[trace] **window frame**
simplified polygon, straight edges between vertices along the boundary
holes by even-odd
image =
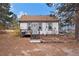
[[[41,31],[42,31],[42,23],[39,23],[39,27],[38,30]]]
[[[53,26],[51,22],[49,22],[48,25],[48,31],[52,30],[51,31],[53,30],[52,26]]]

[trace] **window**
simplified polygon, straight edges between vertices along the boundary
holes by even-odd
[[[42,23],[39,24],[39,29],[37,30],[41,31],[42,29]]]
[[[30,26],[29,25],[28,30],[31,30]]]
[[[52,23],[48,23],[48,30],[52,30]]]

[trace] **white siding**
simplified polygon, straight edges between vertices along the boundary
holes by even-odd
[[[46,34],[44,35],[49,34],[58,34],[59,33],[58,29],[59,27],[58,26],[58,22],[54,22],[53,24],[52,22],[52,30],[49,31],[48,28],[48,23],[42,23],[42,31],[40,31],[40,34]]]
[[[58,22],[56,22],[52,23],[53,27],[52,25],[53,31],[54,34],[58,34],[59,32],[59,27]]]
[[[48,30],[47,25],[47,23],[42,23],[42,31],[40,31],[40,34],[42,34],[46,35]]]
[[[32,34],[39,34],[39,30],[38,32],[39,27],[39,23],[35,22],[34,22],[30,24],[32,32]]]
[[[20,23],[20,29],[27,29],[28,25],[27,27],[27,23]]]
[[[53,22],[52,25],[52,30],[48,30],[48,23],[43,22],[42,25],[42,31],[41,29],[40,34],[45,34],[43,35],[50,34],[58,34],[59,32],[58,28],[59,28],[58,22]],[[32,29],[32,34],[39,34],[39,29],[38,31],[39,27],[39,23],[35,22],[31,23],[30,22],[31,31]],[[20,29],[28,29],[28,24],[26,23],[20,23]]]

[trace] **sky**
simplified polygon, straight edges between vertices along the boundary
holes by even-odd
[[[55,7],[49,7],[45,4],[47,3],[15,3],[11,4],[11,6],[10,10],[13,12],[19,17],[23,14],[30,15],[49,15],[50,13],[50,11],[55,11]]]

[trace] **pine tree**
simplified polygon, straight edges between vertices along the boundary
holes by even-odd
[[[13,26],[13,21],[18,17],[11,11],[10,10],[10,4],[8,3],[0,3],[0,23],[4,25],[4,27],[9,28],[12,24]]]
[[[56,7],[57,10],[58,11],[58,15],[61,15],[62,13],[66,13],[63,15],[67,17],[67,20],[69,22],[71,21],[71,19],[74,19],[75,22],[75,37],[77,40],[79,40],[79,3],[63,3],[63,4],[60,4],[61,6],[59,6],[59,4],[56,4],[59,7]],[[52,6],[52,3],[48,3],[47,5],[51,7]],[[70,15],[69,13],[71,13]],[[68,14],[69,14],[69,15]]]

